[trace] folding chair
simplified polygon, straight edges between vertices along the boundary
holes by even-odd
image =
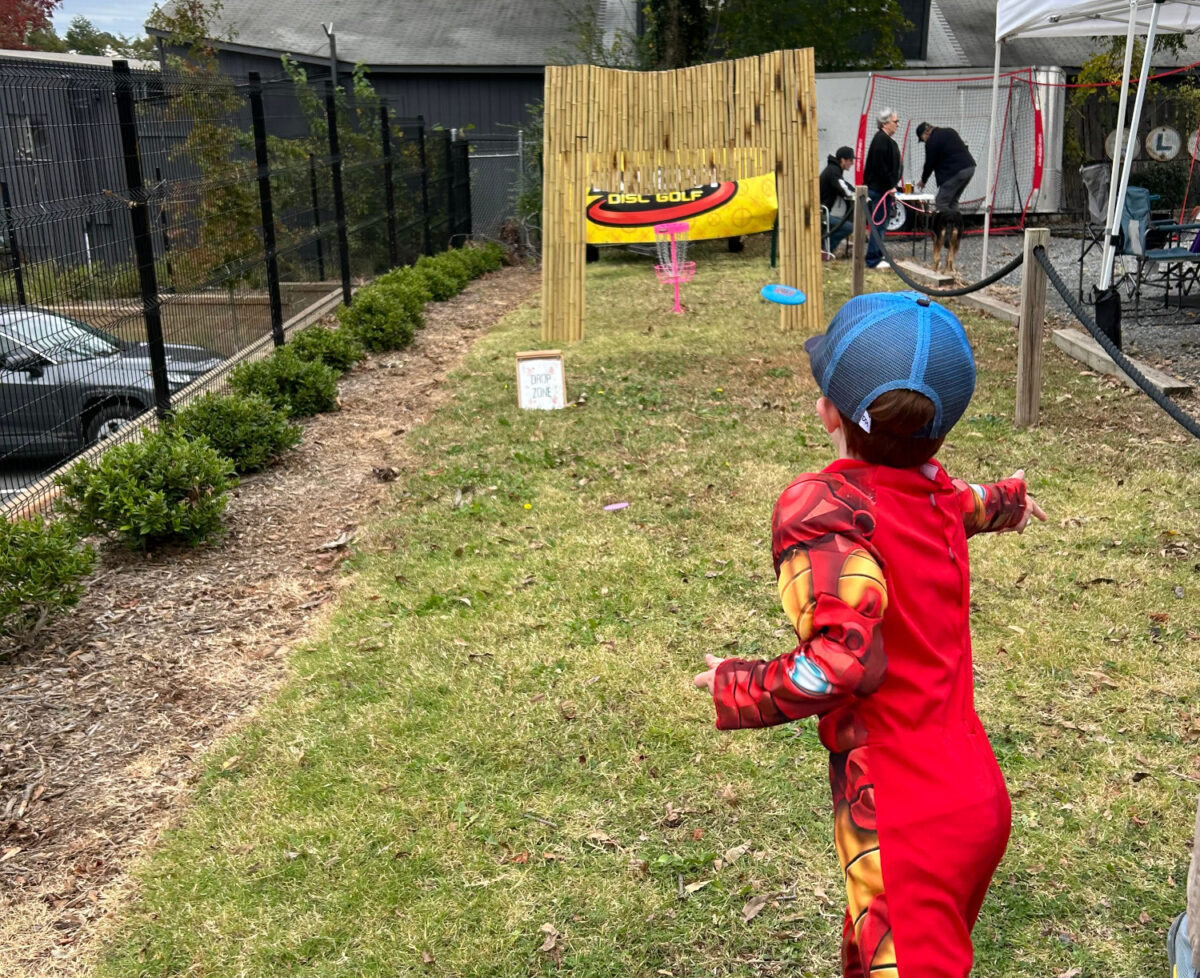
[[[1177,241],[1181,232],[1200,228],[1200,223],[1180,224],[1154,221],[1151,216],[1152,195],[1145,188],[1129,186],[1121,216],[1122,245],[1121,253],[1132,257],[1136,263],[1134,283],[1135,318],[1140,310],[1140,297],[1143,284],[1162,285],[1164,289],[1164,306],[1168,303],[1172,286],[1172,277],[1180,299],[1189,293],[1200,275],[1200,254],[1170,241]],[[1164,247],[1150,247],[1157,241],[1163,241]],[[1147,279],[1146,271],[1149,267],[1154,278]]]

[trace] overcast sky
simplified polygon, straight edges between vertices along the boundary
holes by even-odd
[[[60,35],[66,31],[73,17],[81,15],[90,20],[98,29],[112,33],[139,36],[144,33],[144,24],[153,6],[153,0],[63,0],[62,4],[53,14],[54,27]]]

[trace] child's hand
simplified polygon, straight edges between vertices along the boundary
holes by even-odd
[[[693,680],[693,685],[702,688],[706,688],[711,692],[715,679],[715,674],[718,666],[725,660],[710,654],[706,654],[705,658],[706,664],[709,668],[707,670],[696,675]]]
[[[1047,518],[1045,513],[1032,497],[1026,493],[1025,506],[1020,521],[1010,529],[1021,534],[1026,527],[1031,516],[1035,517],[1044,523]],[[1017,470],[1011,478],[1024,481],[1025,473],[1023,469]]]

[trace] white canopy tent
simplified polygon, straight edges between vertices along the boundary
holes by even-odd
[[[1111,242],[1117,232],[1133,160],[1133,143],[1136,139],[1156,33],[1188,33],[1200,31],[1200,0],[998,0],[996,15],[996,48],[991,120],[983,250],[983,275],[986,270],[995,169],[995,147],[1001,43],[1015,37],[1085,36],[1126,34],[1126,46],[1110,187],[1118,186],[1117,194],[1109,193],[1106,225],[1107,231],[1100,288],[1107,289],[1111,283],[1114,252]],[[1147,39],[1139,83],[1124,156],[1124,166],[1117,181],[1122,159],[1122,130],[1126,111],[1134,36],[1145,33]]]

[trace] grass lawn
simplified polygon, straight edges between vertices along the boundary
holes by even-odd
[[[689,686],[706,653],[772,658],[793,645],[770,569],[769,518],[777,493],[799,472],[824,466],[832,455],[811,407],[817,394],[796,334],[783,334],[756,289],[773,277],[765,259],[698,248],[698,278],[683,289],[688,315],[675,318],[647,263],[607,253],[588,273],[588,338],[566,350],[569,410],[521,413],[515,406],[513,352],[539,346],[536,308],[514,312],[477,345],[457,377],[452,404],[410,435],[414,474],[398,483],[392,507],[360,538],[354,585],[322,638],[294,655],[292,680],[246,731],[213,751],[192,808],[139,869],[140,892],[106,948],[98,971],[107,978],[454,975],[836,975],[842,906],[824,754],[811,723],[725,735],[713,730],[711,702]],[[990,481],[1023,466],[1051,521],[1019,535],[975,539],[973,613],[979,708],[1014,797],[1014,836],[975,932],[980,976],[1165,976],[1164,929],[1182,906],[1200,760],[1200,454],[1146,399],[1090,375],[1047,345],[1043,427],[1014,432],[1015,328],[965,315],[980,367],[977,396],[940,456],[951,472]],[[826,312],[849,297],[849,267],[828,270]],[[896,287],[893,275],[869,272],[869,287]],[[770,898],[748,922],[742,910],[758,895]]]

